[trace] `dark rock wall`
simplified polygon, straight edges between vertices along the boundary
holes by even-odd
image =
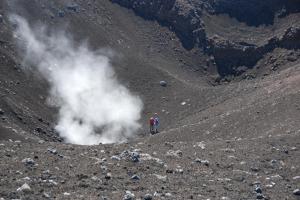
[[[190,49],[194,47],[196,43],[205,43],[205,31],[204,29],[198,13],[194,9],[188,8],[174,0],[149,0],[145,1],[135,0],[110,0],[125,7],[132,9],[139,15],[146,19],[151,20],[156,20],[162,24],[162,25],[166,26],[175,31],[175,32],[181,40],[185,48]]]
[[[163,25],[168,27],[175,32],[182,42],[183,46],[187,49],[200,48],[209,55],[213,55],[218,71],[221,76],[232,75],[240,75],[239,67],[244,66],[248,68],[253,68],[258,61],[267,53],[278,47],[290,49],[299,49],[300,45],[299,32],[300,22],[294,27],[287,29],[283,36],[270,38],[267,44],[262,45],[243,43],[237,43],[229,39],[219,38],[208,38],[205,29],[205,25],[202,20],[203,13],[216,14],[227,14],[231,17],[235,18],[239,21],[245,23],[249,26],[269,25],[273,24],[276,16],[282,18],[292,13],[296,13],[300,12],[300,0],[263,0],[265,1],[257,0],[190,0],[123,0],[110,0],[133,10],[139,15],[149,20],[156,20]]]
[[[290,13],[299,12],[300,10],[300,1],[296,0],[263,0],[265,1],[257,0],[218,0],[212,2],[212,6],[216,14],[225,13],[241,21],[246,23],[251,26],[256,26],[264,24],[268,25],[273,24],[275,15],[277,14],[281,17],[283,17]]]

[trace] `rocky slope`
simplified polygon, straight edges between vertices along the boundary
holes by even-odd
[[[0,5],[0,143],[0,199],[174,199],[232,199],[268,199],[275,200],[290,199],[299,200],[300,178],[300,136],[300,104],[299,0],[278,1],[205,0],[201,1],[157,0],[138,1],[134,0],[59,0],[1,0]],[[36,71],[29,70],[23,61],[22,51],[17,47],[14,33],[15,25],[8,20],[11,13],[20,14],[33,26],[40,24],[46,25],[51,31],[64,30],[73,36],[76,42],[86,41],[92,50],[109,46],[115,53],[112,63],[119,81],[135,94],[140,96],[144,104],[139,135],[123,144],[103,144],[88,146],[66,144],[55,130],[58,109],[48,103],[49,85]],[[148,119],[156,111],[161,119],[160,134],[148,135]],[[162,80],[167,82],[166,88],[159,85]]]

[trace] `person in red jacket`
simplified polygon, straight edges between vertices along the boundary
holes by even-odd
[[[150,125],[150,133],[153,134],[154,134],[154,124],[155,122],[153,117],[151,117],[149,121]]]

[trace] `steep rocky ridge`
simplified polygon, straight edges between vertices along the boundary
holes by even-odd
[[[238,76],[245,71],[243,67],[250,68],[254,68],[256,64],[266,53],[271,52],[276,48],[297,49],[300,47],[299,40],[300,35],[299,22],[299,16],[300,6],[299,1],[292,0],[286,1],[239,1],[235,0],[229,1],[183,1],[176,0],[170,1],[160,1],[156,0],[144,1],[126,0],[128,1],[111,0],[121,5],[133,9],[136,13],[145,18],[155,20],[175,31],[181,40],[184,47],[188,49],[197,48],[203,49],[206,54],[213,56],[212,61],[216,63],[217,70],[221,77],[232,75]],[[248,38],[241,38],[238,29],[229,29],[238,23],[244,28],[242,35],[248,35]],[[225,22],[222,27],[217,27],[220,21]],[[228,32],[224,36],[223,32]],[[227,23],[227,27],[223,26]]]

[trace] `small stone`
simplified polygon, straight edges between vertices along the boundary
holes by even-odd
[[[74,4],[70,4],[65,7],[70,11],[77,12],[80,10],[80,6],[78,4],[72,3]]]
[[[38,143],[40,144],[42,144],[46,141],[42,140],[39,140]]]
[[[90,186],[87,182],[86,183],[84,179],[82,182],[80,182],[78,186],[84,188],[88,188]]]
[[[22,164],[23,163],[28,166],[32,166],[35,165],[35,161],[33,159],[29,158],[26,158],[22,160]]]
[[[272,165],[273,164],[277,163],[277,160],[271,160]]]
[[[54,148],[48,148],[47,151],[52,154],[56,155],[57,154],[57,150]]]
[[[50,195],[49,194],[44,192],[43,195],[44,198],[50,198]]]
[[[257,167],[253,167],[255,166],[249,168],[254,172],[258,172],[260,169]]]
[[[88,175],[84,174],[78,174],[77,176],[78,180],[81,180],[89,178],[88,177]]]
[[[107,173],[105,177],[106,180],[110,180],[112,176],[112,174],[111,173]]]
[[[135,196],[132,192],[128,191],[124,192],[126,193],[124,196],[123,200],[132,200],[136,197]]]
[[[31,192],[31,190],[30,186],[26,183],[24,184],[19,188],[18,187],[17,192],[22,192],[26,193]]]
[[[172,157],[182,157],[183,156],[183,152],[179,150],[176,151],[170,150],[166,153],[167,156]]]
[[[72,194],[65,192],[62,194],[65,196],[70,196]]]
[[[260,187],[256,187],[255,190],[256,193],[262,193],[262,189]]]
[[[140,180],[140,177],[138,175],[134,175],[130,178],[133,180]]]
[[[170,197],[173,195],[170,193],[165,193],[165,196]]]
[[[269,184],[268,184],[264,186],[268,188],[272,188],[277,184],[273,182],[272,182]]]
[[[26,181],[31,181],[30,177],[24,177],[23,180]]]
[[[183,169],[177,169],[176,168],[175,173],[179,174],[183,174]]]
[[[49,183],[56,186],[57,185],[59,184],[53,180],[49,180]]]
[[[167,176],[157,175],[159,174],[154,174],[154,176],[158,177],[156,178],[164,182],[168,181],[167,180]]]
[[[101,179],[95,176],[91,177],[91,180],[96,181],[102,182],[101,181]]]
[[[295,189],[293,192],[294,195],[299,196],[300,196],[300,189]]]
[[[262,194],[258,193],[256,198],[259,199],[264,199],[264,196]]]
[[[207,160],[203,160],[200,162],[206,166],[209,166],[209,161]]]
[[[111,159],[113,160],[120,161],[122,159],[120,157],[116,156],[112,156]]]
[[[165,81],[160,81],[160,85],[163,87],[166,87],[167,86],[167,82]]]
[[[291,147],[292,152],[293,151],[296,151],[297,149],[297,147]]]
[[[151,194],[146,194],[143,199],[146,200],[152,200],[153,198]]]
[[[261,182],[260,181],[256,181],[252,183],[252,185],[257,186],[261,185]]]
[[[230,200],[230,198],[228,197],[222,197],[221,200]]]
[[[205,144],[202,140],[201,142],[197,143],[197,146],[204,150],[206,145]]]
[[[300,179],[300,176],[297,176],[293,177],[293,181],[294,180]]]
[[[3,115],[5,113],[0,107],[0,115]]]
[[[130,154],[131,158],[131,160],[134,162],[139,162],[139,160],[140,156],[138,152],[131,152],[131,156]]]
[[[58,16],[60,17],[64,17],[65,16],[65,12],[61,10],[58,12]]]

